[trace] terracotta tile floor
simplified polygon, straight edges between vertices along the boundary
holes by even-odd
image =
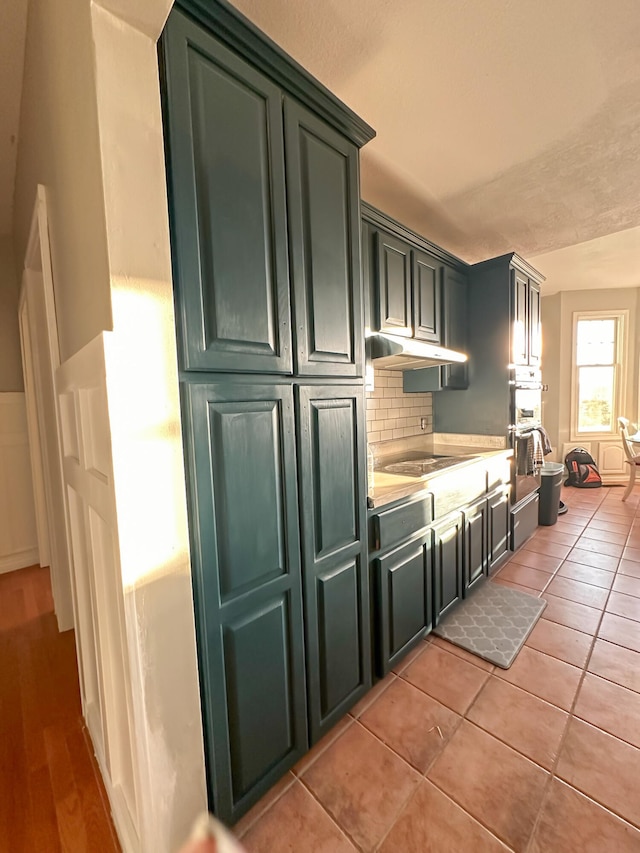
[[[526,853],[640,853],[640,487],[622,504],[622,487],[588,490],[562,489],[569,511],[552,527],[541,528],[492,580],[541,596],[549,603],[510,670],[500,670],[438,638],[430,637],[365,697],[234,829],[249,853],[330,853],[379,850],[385,853],[449,853],[511,851]]]

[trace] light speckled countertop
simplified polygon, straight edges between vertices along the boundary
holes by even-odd
[[[370,508],[379,508],[396,500],[423,491],[431,491],[437,487],[435,481],[454,476],[459,477],[469,466],[486,465],[488,459],[509,458],[513,452],[509,449],[484,448],[474,445],[459,445],[427,443],[423,445],[410,447],[412,455],[422,448],[426,454],[434,454],[461,457],[459,464],[441,470],[420,478],[397,474],[388,473],[382,470],[375,470],[368,492]],[[377,463],[377,467],[381,467],[400,458],[402,451],[395,454],[386,454]],[[474,458],[465,459],[466,455]]]

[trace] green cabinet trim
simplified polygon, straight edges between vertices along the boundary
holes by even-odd
[[[225,42],[285,90],[311,106],[320,117],[361,147],[375,137],[375,131],[332,93],[304,69],[230,4],[221,0],[176,0],[176,6],[182,9],[203,27],[216,34],[217,38]]]
[[[374,207],[368,203],[363,201],[361,205],[361,209],[363,220],[370,225],[383,230],[393,235],[438,259],[444,264],[459,270],[464,273],[470,268],[468,264],[407,227],[387,214]]]

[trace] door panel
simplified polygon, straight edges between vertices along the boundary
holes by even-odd
[[[379,230],[377,234],[377,265],[376,272],[378,296],[379,330],[411,337],[412,331],[411,253],[410,245]]]
[[[462,542],[463,519],[462,514],[457,513],[449,519],[438,525],[434,526],[434,558],[433,565],[434,569],[435,607],[436,621],[463,598],[463,585]]]
[[[432,626],[431,533],[427,537],[396,549],[384,557],[374,560],[374,570],[376,581],[377,621],[377,666],[379,676],[386,674]]]
[[[414,338],[435,343],[441,343],[441,266],[431,255],[413,249],[413,322]]]
[[[320,713],[323,718],[348,698],[361,678],[360,644],[359,631],[361,621],[359,611],[360,607],[359,580],[361,572],[359,558],[317,575],[318,632],[319,640]]]
[[[358,149],[295,101],[285,99],[285,126],[287,159],[287,186],[291,243],[292,274],[295,292],[297,373],[301,375],[329,375],[362,376],[363,329],[358,180]]]
[[[284,385],[238,385],[220,381],[206,384],[186,383],[183,387],[185,436],[196,615],[207,760],[212,800],[217,815],[232,823],[300,757],[307,747],[305,685],[300,556],[292,389]]]
[[[445,345],[452,349],[466,353],[468,349],[468,284],[467,277],[458,271],[445,266],[443,277],[445,328]],[[443,374],[443,387],[452,390],[465,390],[468,386],[468,363],[447,364],[442,368]]]
[[[528,365],[528,339],[529,335],[528,322],[528,279],[516,271],[512,270],[513,313],[512,318],[512,353],[513,363],[517,365]]]
[[[368,576],[366,558],[366,475],[364,413],[364,392],[362,386],[317,387],[302,386],[298,390],[299,478],[301,492],[303,544],[303,577],[305,604],[307,664],[310,729],[312,743],[322,736],[371,685]]]
[[[290,615],[287,595],[282,595],[260,606],[257,611],[247,614],[223,628],[223,634],[233,798],[237,802],[259,782],[267,770],[280,763],[282,757],[293,750],[290,700],[292,687],[288,663],[291,639],[289,632]]]
[[[509,550],[509,490],[502,490],[497,494],[488,498],[488,536],[489,558],[489,570],[490,572]]]
[[[536,284],[530,280],[529,285],[529,364],[538,366],[541,360],[541,333],[540,310],[540,292]]]
[[[487,539],[487,503],[485,499],[464,510],[465,522],[465,575],[464,580],[465,594],[487,574],[487,558],[488,554]]]
[[[273,83],[176,11],[163,41],[166,66],[168,162],[173,257],[180,339],[185,369],[207,369],[240,372],[292,372],[288,263],[281,92]]]

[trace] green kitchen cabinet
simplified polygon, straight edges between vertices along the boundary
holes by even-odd
[[[493,573],[506,559],[509,552],[510,504],[510,495],[508,487],[502,486],[488,496],[487,502],[488,512],[488,573]]]
[[[515,365],[527,365],[529,361],[529,328],[528,324],[529,314],[529,279],[515,268],[511,272],[512,280],[513,316],[512,339],[512,360]]]
[[[456,351],[466,353],[468,349],[468,287],[467,276],[458,270],[445,265],[444,272],[444,288],[445,318],[444,345]],[[440,369],[442,373],[442,387],[446,390],[465,390],[468,386],[468,366],[467,362],[443,365]]]
[[[541,298],[539,285],[533,280],[529,278],[529,317],[528,321],[529,343],[529,366],[540,367],[541,361],[542,338],[541,331],[541,318],[540,314],[541,306],[540,302]]]
[[[433,525],[434,540],[433,545],[433,559],[435,610],[435,618],[436,622],[458,603],[462,600],[464,593],[463,558],[463,544],[464,518],[462,512],[456,512],[446,517],[440,522]]]
[[[306,638],[307,674],[310,739],[313,744],[334,725],[371,685],[371,666],[366,504],[366,445],[363,386],[302,386],[298,388],[298,436]]]
[[[376,671],[381,677],[388,673],[399,660],[431,630],[433,619],[433,596],[431,530],[409,543],[396,548],[384,556],[373,560],[373,576],[375,580],[375,602],[378,615],[376,653]]]
[[[210,793],[216,813],[233,822],[260,793],[264,793],[308,748],[307,715],[293,390],[286,385],[234,385],[224,381],[182,384],[190,503],[190,521],[204,726]]]
[[[373,130],[228,4],[217,0],[176,0],[159,44],[175,301],[198,650],[210,809],[227,824],[239,819],[369,687],[371,678],[368,571],[366,560],[366,480],[363,372],[364,333],[361,264],[358,148],[374,136]]]
[[[443,265],[438,258],[413,246],[410,242],[379,229],[375,234],[374,297],[376,304],[376,330],[439,344],[442,336],[442,309],[441,302]]]
[[[442,264],[434,257],[425,252],[414,249],[412,253],[413,267],[412,281],[413,287],[413,336],[417,339],[438,344],[442,342],[441,326],[442,322],[441,294],[442,290]]]
[[[177,305],[178,334],[184,369],[244,372],[289,373],[293,372],[282,99],[279,87],[181,12],[174,10],[163,37],[163,56],[165,71],[165,106],[174,280],[180,296]]]
[[[465,597],[488,573],[488,508],[487,501],[485,497],[464,509],[464,573],[463,580]]]
[[[287,98],[285,102],[285,129],[291,269],[295,298],[296,374],[301,375],[361,377],[363,370],[363,308],[362,304],[358,164],[358,148],[294,100]]]
[[[412,269],[411,246],[401,239],[379,230],[376,235],[376,257],[375,272],[377,303],[377,330],[411,338],[413,332],[412,309]]]
[[[466,353],[468,349],[468,281],[465,273],[446,264],[442,269],[443,287],[443,331],[441,343],[445,346],[456,351]],[[450,390],[465,390],[469,383],[469,370],[467,362],[442,365],[404,372],[403,388],[405,392],[420,392]]]
[[[165,97],[175,279],[181,295],[177,309],[184,370],[196,370],[357,377],[363,374],[363,312],[360,275],[360,213],[357,144],[324,120],[180,11],[173,12],[162,43],[167,83]]]

